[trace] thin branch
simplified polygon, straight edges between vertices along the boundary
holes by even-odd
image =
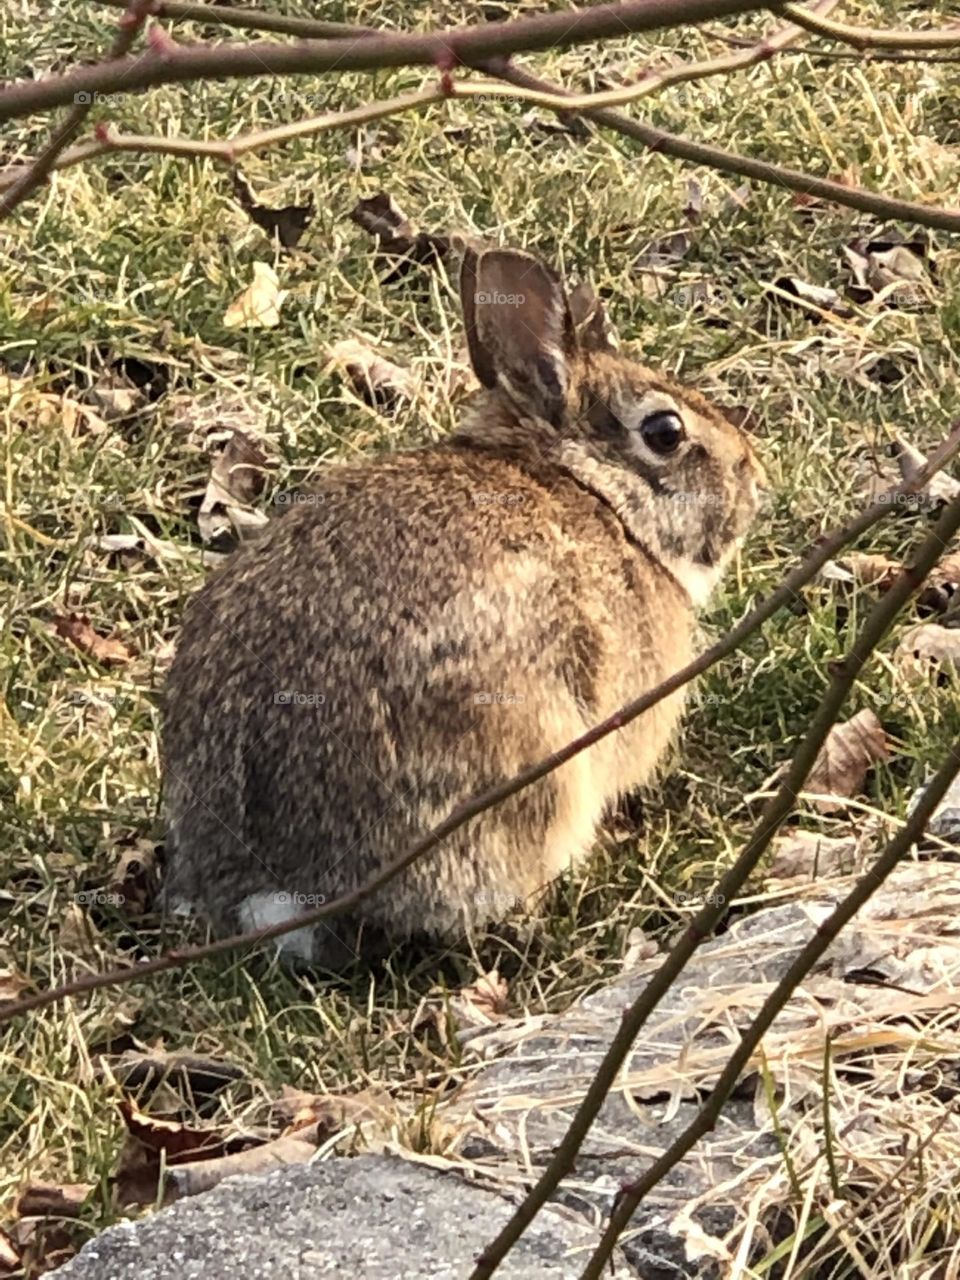
[[[960,231],[960,211],[900,200],[696,142],[632,119],[613,110],[593,108],[580,112],[598,123],[663,154],[814,196],[888,220],[899,220],[946,231]],[[486,97],[505,93],[501,85],[451,82],[442,94],[429,91],[366,106],[220,142],[119,134],[105,126],[96,140],[85,142],[60,156],[56,168],[66,168],[112,151],[165,153],[182,156],[205,156],[231,165],[240,154],[293,138],[370,120],[431,103],[451,94],[466,97],[476,94]],[[485,65],[490,72],[519,89],[520,95],[558,112],[570,113],[572,103],[593,101],[592,96],[565,95],[563,90],[499,59]],[[20,177],[22,165],[0,172],[0,191]]]
[[[764,1036],[792,994],[843,929],[892,872],[922,834],[926,824],[960,771],[960,740],[953,745],[901,830],[890,840],[879,857],[811,937],[767,999],[741,1039],[696,1118],[638,1181],[623,1190],[599,1245],[581,1274],[581,1280],[599,1280],[618,1238],[641,1201],[717,1123],[723,1107]],[[952,503],[953,519],[942,526],[952,525],[951,534],[960,526],[960,499]],[[936,551],[932,536],[926,541]]]
[[[641,78],[637,83],[617,90],[569,97],[492,80],[450,81],[446,86],[365,105],[351,110],[329,113],[268,130],[255,131],[229,140],[195,140],[189,138],[123,134],[106,125],[99,127],[96,137],[57,157],[54,168],[61,170],[107,153],[120,152],[167,154],[187,158],[207,158],[230,166],[243,156],[295,138],[313,136],[342,127],[351,127],[443,101],[446,97],[519,99],[558,112],[633,101],[676,84],[751,67],[778,54],[803,33],[790,23],[737,53],[696,63],[675,65]],[[0,192],[21,180],[22,164],[0,172]],[[839,0],[817,0],[823,12],[835,7]]]
[[[380,34],[375,29],[343,23],[267,13],[258,10],[229,7],[215,4],[172,2],[168,0],[151,0],[150,14],[159,19],[176,20],[188,20],[207,25],[219,25],[284,35],[304,39],[354,39],[367,35]],[[92,0],[93,3],[113,8],[124,8],[128,0]]]
[[[796,24],[786,24],[740,52],[691,63],[676,63],[660,71],[644,74],[633,83],[613,89],[578,95],[565,90],[534,89],[518,82],[508,88],[483,81],[451,81],[450,90],[452,97],[490,97],[491,93],[518,98],[549,110],[564,112],[587,112],[602,108],[630,104],[644,97],[675,85],[750,68],[777,55],[804,34]],[[840,0],[817,0],[815,8],[825,13],[836,7]]]
[[[750,178],[869,213],[885,220],[900,220],[931,228],[955,232],[960,230],[960,211],[900,200],[760,160],[730,152],[671,133],[609,109],[593,109],[581,113],[598,124],[639,142],[651,150],[742,177]],[[557,87],[508,62],[491,67],[499,77],[513,84],[558,96],[563,94]]]
[[[928,65],[954,64],[960,61],[960,53],[926,54],[922,51],[881,50],[870,48],[858,50],[852,48],[828,49],[805,47],[783,49],[782,53],[790,57],[807,57],[813,61],[831,61],[923,64]],[[753,39],[726,30],[701,28],[701,35],[718,40],[734,48],[748,48],[753,46]]]
[[[166,154],[183,158],[206,158],[231,167],[244,156],[293,139],[314,136],[340,128],[360,125],[446,100],[449,96],[441,87],[396,98],[376,101],[350,110],[326,113],[289,124],[243,134],[231,139],[212,141],[178,137],[124,134],[107,125],[99,126],[95,138],[65,152],[58,160],[57,169],[65,169],[103,155],[120,152],[144,154]],[[0,193],[8,183],[15,182],[22,165],[12,169],[0,170]]]
[[[790,20],[814,34],[846,43],[858,49],[879,48],[916,51],[960,48],[960,24],[934,31],[920,31],[909,29],[879,29],[859,27],[837,21],[795,3],[788,3],[777,5],[775,10],[788,16]]]
[[[74,101],[74,105],[54,132],[45,149],[17,179],[0,199],[0,218],[9,213],[35,190],[44,183],[57,165],[58,157],[78,135],[93,105],[93,97]],[[152,0],[123,0],[124,12],[118,21],[118,29],[109,54],[111,60],[125,57],[130,51],[148,16]]]
[[[908,599],[915,593],[960,526],[960,495],[949,504],[919,548],[912,565],[904,570],[871,610],[844,661],[832,665],[831,681],[776,793],[765,808],[754,831],[732,866],[721,876],[704,905],[633,1004],[624,1011],[619,1026],[565,1134],[541,1176],[501,1232],[479,1258],[469,1280],[488,1280],[572,1167],[581,1146],[641,1029],[703,940],[711,934],[757,864],[794,805],[849,692],[862,669]],[[583,1276],[598,1276],[623,1226],[641,1198],[681,1157],[676,1155],[668,1164],[663,1156],[637,1185],[639,1193],[626,1192]],[[687,1130],[694,1135],[679,1154],[683,1155],[714,1122],[704,1126],[703,1113]],[[872,890],[869,886],[857,903],[858,907]],[[670,1155],[681,1148],[679,1142],[670,1147]],[[743,1062],[732,1076],[735,1083]],[[896,839],[902,843],[906,826]],[[726,1068],[720,1080],[728,1081]],[[912,834],[903,847],[913,842]]]
[[[956,422],[922,469],[884,495],[840,529],[820,541],[774,591],[725,636],[674,675],[632,701],[564,747],[513,777],[456,806],[447,818],[361,887],[285,922],[189,948],[174,950],[134,966],[92,974],[0,1006],[0,1025],[25,1012],[50,1005],[66,997],[133,982],[147,976],[242,948],[254,946],[352,909],[472,819],[541,779],[599,740],[616,731],[733,652],[780,609],[793,601],[798,591],[812,579],[831,558],[887,515],[904,497],[921,491],[938,470],[960,450],[960,421]]]
[[[207,44],[156,46],[145,59],[127,58],[28,81],[20,81],[0,90],[0,121],[72,102],[78,93],[119,93],[202,79],[222,79],[311,72],[366,70],[415,65],[475,66],[490,58],[569,46],[744,13],[764,7],[758,0],[628,0],[571,11],[547,13],[508,22],[482,24],[424,33],[388,33],[354,39],[303,41],[296,43]]]

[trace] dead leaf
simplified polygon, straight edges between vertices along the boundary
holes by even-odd
[[[494,968],[451,997],[450,1003],[454,1018],[458,1028],[480,1024],[488,1025],[505,1017],[508,1009],[508,982],[499,975],[498,969]]]
[[[912,308],[930,301],[932,296],[932,283],[928,267],[932,262],[925,244],[919,240],[907,243],[860,239],[841,248],[856,281],[849,291],[856,301]]]
[[[208,484],[198,514],[198,525],[204,545],[209,545],[232,533],[242,542],[255,535],[269,522],[266,514],[252,506],[263,490],[271,464],[258,443],[244,432],[235,430],[230,435],[224,447],[215,459]]]
[[[271,328],[279,325],[281,305],[287,293],[279,289],[279,280],[271,265],[258,261],[253,263],[253,277],[250,285],[232,302],[223,316],[222,323],[225,328]]]
[[[53,622],[55,633],[68,641],[85,654],[106,667],[124,665],[132,659],[133,652],[124,641],[115,635],[103,636],[94,630],[87,615],[72,613],[56,617]]]
[[[239,1174],[263,1174],[277,1168],[299,1163],[306,1163],[315,1154],[320,1141],[321,1125],[317,1123],[281,1136],[270,1142],[216,1158],[201,1160],[169,1169],[169,1181],[177,1196],[192,1196],[211,1189],[225,1178]]]
[[[35,430],[58,427],[71,437],[84,431],[90,434],[101,434],[107,430],[107,424],[93,409],[67,394],[58,394],[37,386],[29,379],[15,377],[0,373],[0,409],[8,420],[22,427]]]
[[[15,970],[3,967],[0,971],[0,1006],[17,1000],[22,992],[31,985],[29,980]]]
[[[412,373],[384,357],[364,338],[341,340],[327,350],[327,359],[345,371],[357,393],[371,406],[386,410],[396,407],[400,401],[413,399],[417,390],[417,380]]]
[[[900,666],[919,672],[927,672],[939,668],[951,672],[960,669],[960,629],[946,627],[936,623],[925,623],[910,629],[903,637],[897,649],[896,656]]]
[[[75,1218],[80,1216],[84,1205],[94,1189],[94,1184],[58,1184],[37,1182],[29,1184],[19,1193],[15,1211],[19,1217],[48,1217]]]
[[[809,879],[849,874],[855,869],[859,844],[855,837],[836,838],[805,830],[792,830],[780,836],[775,840],[766,872],[767,878],[780,880]]]
[[[391,269],[382,282],[390,283],[400,278],[417,265],[433,265],[446,257],[450,250],[449,237],[422,232],[403,212],[392,196],[385,192],[380,192],[373,196],[360,200],[349,215],[352,221],[377,239],[380,253],[389,261]]]
[[[156,845],[152,840],[138,839],[132,848],[125,848],[107,884],[107,891],[119,899],[118,904],[127,915],[142,915],[153,905],[159,881],[159,873],[156,863]]]
[[[836,289],[807,282],[800,277],[783,275],[774,280],[774,289],[780,291],[775,295],[778,301],[789,305],[792,299],[814,319],[818,319],[816,312],[827,312],[847,317],[853,314],[852,309],[844,300]]]
[[[903,564],[885,555],[851,552],[837,560],[828,562],[820,573],[824,581],[837,581],[878,588],[882,592],[887,590],[902,572]],[[956,593],[960,588],[960,551],[944,555],[928,576],[917,598],[918,607],[925,610],[942,613],[950,606]]]
[[[927,457],[902,436],[896,436],[893,443],[897,463],[902,479],[910,482],[927,464]],[[960,482],[942,470],[937,472],[923,489],[919,491],[918,499],[926,499],[929,505],[948,503],[960,493]]]
[[[173,1164],[218,1157],[226,1153],[238,1140],[236,1135],[227,1136],[212,1128],[197,1128],[178,1121],[169,1120],[141,1112],[131,1100],[123,1099],[118,1106],[129,1134],[150,1151],[162,1153],[167,1164]]]
[[[890,752],[887,736],[875,713],[866,708],[845,722],[834,725],[830,730],[804,786],[805,790],[838,799],[824,799],[812,802],[821,812],[832,813],[843,809],[843,798],[850,797],[862,789],[868,769],[875,763],[889,760]]]
[[[272,1107],[271,1119],[284,1126],[284,1133],[291,1133],[316,1123],[320,1124],[320,1140],[351,1126],[378,1124],[387,1128],[396,1114],[396,1108],[389,1095],[374,1089],[362,1090],[354,1094],[311,1094],[286,1085]]]
[[[232,172],[232,185],[237,201],[253,222],[263,230],[271,239],[276,236],[284,248],[290,249],[296,247],[314,216],[315,206],[311,199],[306,205],[292,205],[274,209],[258,203],[247,179],[237,169]]]
[[[75,1220],[60,1218],[32,1217],[21,1217],[14,1223],[10,1233],[10,1239],[20,1254],[20,1269],[15,1273],[31,1280],[57,1269],[74,1257],[87,1238],[88,1229]]]
[[[59,949],[73,954],[83,956],[95,956],[98,951],[98,944],[101,935],[88,914],[78,900],[67,904],[63,917],[59,925],[57,938]],[[96,895],[96,891],[80,891],[77,895],[77,899]]]

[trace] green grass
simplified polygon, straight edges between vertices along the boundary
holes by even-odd
[[[938,286],[922,310],[858,308],[849,320],[824,320],[772,303],[768,287],[782,274],[842,286],[841,245],[877,230],[868,218],[833,207],[801,212],[787,192],[754,185],[744,208],[727,207],[735,181],[641,151],[623,139],[593,131],[586,142],[540,129],[517,103],[454,104],[380,124],[359,172],[344,157],[357,137],[335,133],[268,152],[242,166],[265,204],[314,199],[318,213],[295,255],[278,254],[232,199],[228,175],[208,162],[116,156],[68,171],[0,226],[0,371],[79,398],[119,360],[139,360],[164,373],[165,392],[101,434],[71,432],[61,413],[22,412],[0,399],[0,496],[9,515],[0,556],[0,865],[4,964],[41,987],[159,944],[155,923],[97,917],[100,932],[84,946],[66,926],[78,890],[106,882],[125,837],[159,838],[157,743],[161,677],[187,601],[206,575],[194,511],[209,472],[206,431],[252,421],[278,460],[277,489],[300,483],[328,461],[443,437],[457,408],[439,391],[391,419],[365,408],[326,366],[325,348],[361,331],[437,386],[462,341],[452,282],[427,269],[385,286],[369,240],[347,217],[356,200],[384,188],[425,228],[463,230],[531,249],[596,279],[630,348],[727,402],[750,406],[773,490],[750,541],[704,623],[718,634],[775,585],[805,546],[861,507],[865,484],[895,430],[929,449],[958,411],[955,345],[960,319],[957,245],[936,235]],[[614,821],[584,876],[559,885],[543,917],[437,955],[402,953],[384,970],[335,986],[296,980],[261,958],[231,957],[36,1013],[0,1028],[0,1199],[31,1179],[99,1182],[90,1229],[113,1219],[107,1181],[122,1138],[115,1085],[96,1076],[91,1055],[132,1041],[221,1055],[242,1064],[259,1086],[227,1103],[255,1117],[284,1084],[333,1093],[381,1087],[407,1107],[428,1106],[465,1070],[455,1051],[415,1012],[496,962],[510,978],[511,1013],[552,1011],[619,971],[627,935],[636,925],[670,936],[681,918],[674,895],[706,886],[748,833],[754,809],[742,802],[790,753],[868,601],[818,586],[704,680],[661,790]],[[957,67],[826,62],[790,57],[740,76],[668,90],[639,108],[653,123],[727,147],[912,198],[956,204],[960,152],[945,105],[957,96]],[[163,89],[95,109],[127,131],[218,137],[419,87],[421,71]],[[952,688],[911,690],[890,660],[895,634],[858,682],[848,710],[874,707],[898,745],[894,760],[871,776],[868,802],[896,816],[960,727],[960,704]],[[0,76],[36,75],[107,47],[111,12],[60,0],[29,23],[0,8]],[[637,70],[651,55],[697,57],[708,45],[697,33],[668,34],[541,59],[544,74],[571,85],[603,70]],[[644,298],[635,264],[651,242],[685,225],[686,183],[696,177],[705,209],[665,299]],[[272,262],[289,294],[276,330],[225,330],[222,315],[259,260]],[[67,609],[87,613],[99,631],[119,631],[138,655],[127,669],[105,672],[51,633],[50,619]],[[184,551],[183,560],[143,558],[129,563],[90,546],[98,535],[135,532],[134,518]],[[926,522],[913,516],[880,527],[864,549],[905,554]],[[39,116],[0,132],[5,160],[36,152],[49,127]],[[691,310],[676,289],[705,278],[716,301]],[[843,9],[879,25],[895,11],[891,4]],[[891,385],[870,376],[884,358],[903,375]],[[364,21],[364,12],[328,5],[321,16]],[[468,9],[442,5],[433,20],[453,20]]]

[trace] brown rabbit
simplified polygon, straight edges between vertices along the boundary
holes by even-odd
[[[755,514],[761,470],[748,440],[703,398],[617,353],[599,303],[582,286],[568,299],[556,275],[525,253],[492,249],[465,257],[460,288],[472,363],[482,387],[461,429],[444,444],[336,468],[207,583],[189,609],[167,687],[164,753],[169,842],[168,902],[197,904],[221,931],[276,923],[361,885],[460,802],[553,751],[691,659],[695,609],[707,596]],[[337,968],[372,945],[422,932],[446,936],[502,915],[587,854],[606,806],[650,778],[675,730],[684,698],[680,691],[501,806],[475,819],[358,908],[356,914],[286,935],[287,950],[308,961]]]

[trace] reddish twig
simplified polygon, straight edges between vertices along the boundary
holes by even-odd
[[[743,13],[763,7],[757,0],[624,0],[620,3],[528,17],[509,22],[489,23],[425,33],[391,33],[352,39],[304,41],[293,44],[200,44],[180,46],[164,54],[142,59],[127,58],[96,66],[80,67],[35,81],[21,81],[0,90],[0,121],[71,103],[77,93],[119,93],[202,79],[222,79],[311,72],[364,70],[417,65],[436,66],[445,58],[474,67],[491,58],[568,46]]]
[[[9,213],[44,182],[57,165],[58,157],[78,135],[94,102],[94,95],[75,95],[73,106],[61,124],[54,132],[47,146],[0,198],[0,218]],[[118,29],[109,56],[110,60],[120,59],[129,53],[150,11],[152,0],[124,0],[124,12],[118,21]]]
[[[886,220],[901,220],[932,228],[955,232],[960,231],[960,211],[900,200],[760,160],[736,154],[671,133],[607,108],[598,108],[578,113],[606,128],[611,129],[640,143],[651,150],[742,177],[754,179],[865,212]],[[511,83],[560,96],[564,91],[512,64],[502,64],[491,68],[494,74]]]

